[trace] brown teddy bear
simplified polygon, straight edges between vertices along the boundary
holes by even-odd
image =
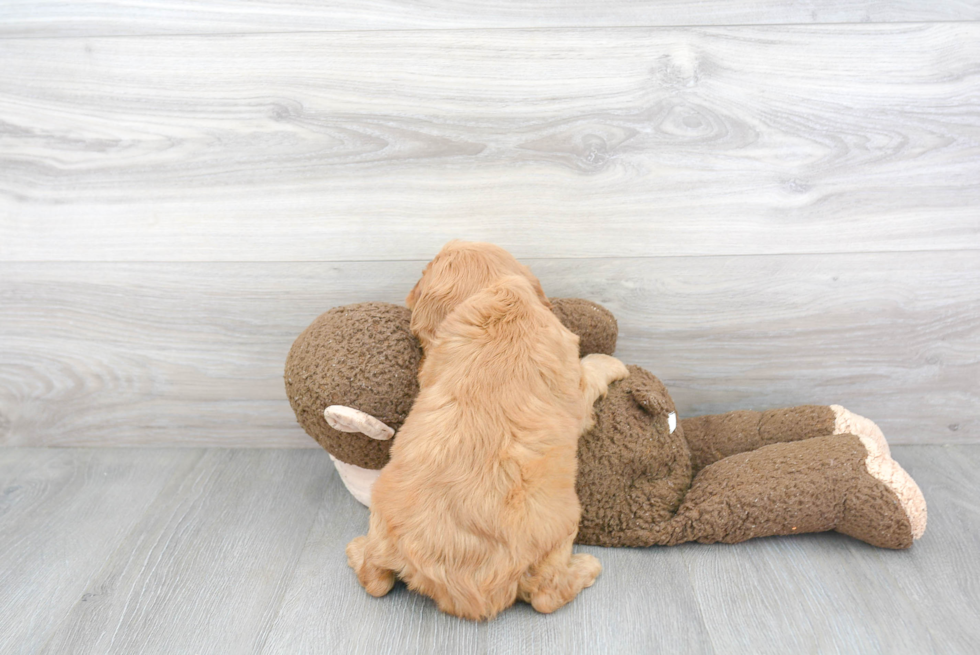
[[[835,530],[879,547],[906,548],[925,531],[927,507],[917,485],[890,456],[887,443],[875,424],[838,406],[806,406],[762,412],[746,411],[676,420],[674,404],[661,381],[640,367],[630,366],[631,377],[612,384],[606,397],[595,402],[596,425],[580,439],[577,489],[583,512],[577,543],[611,546],[671,545],[689,541],[737,543],[754,537]],[[364,505],[370,504],[370,486],[387,460],[392,438],[405,419],[418,392],[417,372],[422,350],[409,328],[411,315],[407,308],[387,303],[362,303],[332,309],[315,320],[296,340],[286,360],[285,380],[288,397],[301,426],[328,451],[349,491]],[[580,337],[580,355],[614,353],[618,328],[615,317],[600,305],[579,299],[551,299],[554,310],[565,326]]]

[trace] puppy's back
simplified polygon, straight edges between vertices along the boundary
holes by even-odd
[[[573,365],[578,359],[578,337],[563,327],[552,311],[540,301],[532,284],[521,276],[505,276],[463,302],[447,316],[427,357],[432,358],[432,365],[422,372],[423,377],[437,376],[444,385],[464,384],[465,388],[484,392],[491,390],[507,395],[509,391],[533,389],[546,375],[559,376],[577,372]],[[465,395],[457,390],[454,395]]]
[[[471,615],[479,605],[479,617],[489,616],[514,602],[518,580],[525,570],[576,528],[580,511],[574,488],[577,440],[583,418],[579,401],[581,377],[577,338],[563,327],[524,277],[507,276],[464,301],[445,319],[420,372],[422,389],[392,449],[392,457],[375,486],[373,504],[406,564],[401,574],[409,585],[445,604],[454,603],[455,614]]]

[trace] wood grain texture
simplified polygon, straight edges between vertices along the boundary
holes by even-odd
[[[850,538],[833,532],[802,538],[769,538],[740,544],[734,552],[724,548],[703,547],[686,551],[690,573],[709,633],[714,643],[726,644],[728,652],[776,655],[787,652],[887,654],[901,652],[933,652],[922,647],[933,645],[927,623],[916,619],[916,605],[900,592],[893,579],[875,577],[875,571],[855,562]],[[916,561],[923,556],[915,551]]]
[[[516,4],[503,2],[479,3],[442,0],[374,0],[367,2],[348,0],[321,3],[311,0],[230,2],[226,0],[177,0],[165,3],[107,1],[7,0],[0,7],[0,37],[164,34],[409,29],[562,27],[766,24],[795,23],[857,23],[980,20],[980,5],[974,0],[895,0],[888,2],[869,0],[812,0],[804,3],[787,0],[701,0],[696,5],[680,0],[639,1],[538,0]]]
[[[87,582],[86,592],[39,652],[60,655],[66,653],[258,653],[272,624],[325,490],[327,461],[315,451],[275,451],[208,450],[188,473],[172,481],[100,572]]]
[[[0,453],[0,628],[0,652],[9,655],[35,653],[77,601],[85,601],[86,585],[110,559],[110,554],[127,538],[170,479],[197,459],[194,453],[175,449],[136,456],[127,451],[2,449]]]
[[[714,653],[699,615],[680,549],[665,552],[577,547],[577,551],[591,553],[600,558],[604,568],[597,582],[564,608],[548,617],[537,613],[527,604],[518,604],[488,623],[473,623],[442,614],[431,600],[409,591],[401,582],[385,598],[375,599],[364,592],[348,568],[344,552],[347,542],[367,531],[368,510],[353,499],[334,474],[275,623],[265,643],[263,655],[302,653],[400,654],[457,653],[633,653],[637,652]],[[670,593],[654,593],[668,588]]]
[[[925,535],[909,551],[884,551],[834,533],[750,541],[730,549],[709,547],[689,551],[688,563],[703,616],[713,642],[726,644],[729,652],[760,653],[812,652],[827,653],[971,653],[980,639],[980,625],[974,620],[980,608],[978,576],[973,572],[980,536],[980,493],[976,473],[980,460],[980,448],[948,446],[944,447],[896,447],[893,455],[919,483],[929,506],[929,523]]]
[[[524,604],[517,604],[490,623],[472,623],[440,613],[433,602],[398,584],[390,595],[378,600],[366,594],[351,574],[343,551],[349,541],[367,531],[368,511],[352,498],[335,475],[285,597],[278,617],[265,643],[264,655],[296,653],[526,653],[629,652],[714,653],[700,619],[680,550],[663,553],[583,547],[577,550],[592,553],[601,559],[604,569],[598,581],[562,610],[546,618]],[[671,594],[650,593],[655,589],[671,589]]]
[[[306,261],[426,259],[450,236],[494,241],[525,258],[951,250],[980,248],[980,22],[934,24],[735,27],[729,28],[409,31],[139,38],[9,39],[0,41],[0,261]]]
[[[908,447],[898,449],[898,459],[926,493],[929,506],[929,525],[921,543],[926,551],[919,556],[918,552],[903,553],[900,557],[888,558],[884,552],[855,548],[862,558],[859,563],[874,579],[886,579],[911,601],[929,632],[935,653],[970,653],[980,641],[980,624],[974,619],[980,611],[980,574],[973,571],[980,549],[980,491],[977,484],[980,467],[980,448],[945,446],[941,448]],[[941,590],[936,588],[936,581],[946,581]],[[961,612],[958,608],[969,608],[968,612]]]
[[[489,623],[471,623],[439,613],[432,602],[399,586],[381,600],[366,595],[347,566],[342,548],[367,528],[368,512],[348,495],[323,451],[174,449],[0,449],[0,538],[5,592],[0,599],[0,640],[4,653],[105,653],[160,652],[296,654],[485,653],[544,653],[653,652],[686,653],[932,653],[972,655],[979,638],[980,591],[976,552],[980,541],[980,445],[894,447],[893,454],[918,481],[929,504],[930,520],[925,536],[908,551],[884,551],[833,533],[764,539],[731,546],[688,544],[671,548],[627,549],[586,548],[602,560],[604,573],[570,605],[547,617],[519,604]],[[91,558],[71,557],[87,549]]]
[[[619,319],[618,357],[647,368],[666,381],[682,416],[813,403],[839,403],[878,422],[893,443],[976,442],[980,433],[980,260],[975,252],[865,254],[586,260],[527,260],[550,295],[583,297],[605,304]],[[0,445],[149,445],[316,446],[296,424],[281,382],[284,360],[293,340],[316,316],[334,306],[371,300],[400,303],[425,264],[420,262],[145,264],[0,263]]]

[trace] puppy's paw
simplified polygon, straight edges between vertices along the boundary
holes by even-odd
[[[582,584],[582,588],[590,587],[601,572],[602,568],[601,564],[597,558],[590,554],[584,553],[578,553],[571,556],[570,568],[577,573]]]
[[[630,373],[626,365],[618,359],[610,356],[611,361],[610,364],[610,374],[609,383],[625,379],[629,377]]]
[[[349,566],[356,572],[359,581],[369,594],[376,597],[381,597],[388,593],[394,585],[395,579],[394,572],[377,566],[366,560],[366,554],[367,536],[361,536],[351,541],[348,545],[346,551]]]
[[[608,391],[608,385],[613,382],[627,378],[629,374],[629,370],[621,361],[614,357],[602,354],[592,354],[582,358],[582,364],[587,376],[590,380],[590,385],[596,390],[596,397],[605,397]]]
[[[362,568],[364,560],[364,550],[367,539],[367,536],[361,536],[352,540],[346,547],[346,552],[349,566],[357,572]]]
[[[536,611],[543,613],[551,613],[563,606],[576,597],[581,590],[592,585],[601,571],[601,565],[595,557],[589,554],[581,553],[571,555],[566,570],[564,566],[551,577],[524,596]]]

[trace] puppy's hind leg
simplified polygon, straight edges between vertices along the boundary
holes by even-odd
[[[594,556],[585,553],[571,554],[574,534],[527,571],[521,578],[518,589],[518,596],[522,601],[530,603],[535,610],[542,613],[551,613],[574,599],[581,590],[592,585],[602,569],[601,564]]]
[[[581,359],[583,371],[583,382],[585,386],[585,396],[590,407],[597,399],[606,395],[609,384],[615,381],[627,378],[629,374],[629,370],[621,361],[614,357],[602,354],[591,354]]]
[[[374,554],[373,546],[369,535],[355,538],[348,544],[346,551],[349,566],[356,572],[359,581],[368,593],[377,598],[385,595],[394,587],[395,577],[394,572],[377,564]]]

